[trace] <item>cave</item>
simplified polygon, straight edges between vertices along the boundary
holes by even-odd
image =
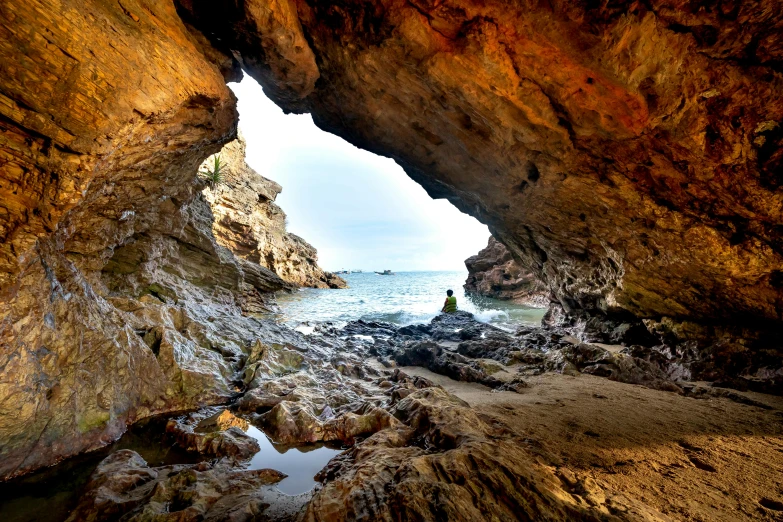
[[[775,520],[782,510],[783,256],[781,9],[780,2],[610,2],[318,0],[5,0],[0,8],[0,477],[9,481],[107,448],[132,427],[162,414],[226,406],[257,416],[280,440],[343,444],[345,450],[318,473],[319,487],[291,513],[270,489],[282,473],[236,465],[246,447],[230,411],[206,410],[164,425],[182,443],[209,453],[215,460],[157,468],[128,448],[105,454],[69,520],[159,519],[164,520]],[[318,268],[315,251],[305,240],[285,233],[275,200],[280,185],[253,177],[240,202],[269,216],[260,229],[220,200],[226,194],[200,175],[218,153],[227,161],[229,184],[247,173],[235,97],[227,85],[247,75],[286,113],[310,114],[316,126],[376,155],[392,159],[434,199],[444,199],[489,227],[493,239],[469,264],[468,290],[506,298],[527,297],[548,308],[541,325],[507,334],[459,315],[401,328],[356,324],[317,343],[281,325],[253,317],[269,307],[274,293],[304,286],[340,287],[341,279]],[[485,388],[470,400],[451,392],[444,378]],[[319,379],[340,383],[339,393],[316,394],[306,383]],[[257,234],[274,229],[276,252],[261,251]],[[211,421],[222,428],[213,440],[196,429]],[[476,397],[507,397],[500,404],[481,403]],[[500,380],[510,364],[520,373]],[[375,338],[372,346],[345,337]]]

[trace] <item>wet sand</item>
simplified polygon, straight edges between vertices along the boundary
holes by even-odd
[[[751,393],[736,393],[765,405],[767,409],[722,398],[696,399],[583,374],[572,376],[551,373],[525,378],[531,386],[522,393],[494,392],[479,384],[459,382],[419,367],[404,367],[406,373],[428,378],[469,403],[482,413],[505,425],[525,443],[537,449],[542,459],[562,476],[591,477],[603,488],[610,488],[637,499],[676,520],[711,521],[783,521],[783,397]]]

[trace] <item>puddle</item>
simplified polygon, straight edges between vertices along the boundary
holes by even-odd
[[[148,419],[135,424],[115,443],[100,450],[68,459],[58,465],[9,482],[0,482],[0,522],[63,522],[76,505],[84,487],[98,464],[109,454],[120,449],[130,449],[138,453],[152,466],[194,463],[209,459],[196,453],[188,452],[176,446],[165,433],[166,422],[172,416],[168,415]],[[272,468],[289,475],[276,486],[284,494],[293,496],[310,491],[316,484],[314,477],[333,457],[342,452],[337,446],[318,444],[294,447],[273,444],[263,432],[251,425],[246,433],[257,439],[261,449],[250,462],[249,469]]]
[[[264,432],[250,425],[246,433],[257,440],[261,449],[251,460],[249,469],[256,469],[271,468],[285,473],[289,476],[277,484],[278,490],[288,495],[296,495],[310,491],[317,485],[314,477],[331,459],[343,451],[335,446],[329,446],[322,444],[314,444],[305,446],[293,447],[273,444]]]
[[[141,421],[130,428],[117,442],[100,450],[71,458],[58,465],[15,480],[0,483],[0,521],[5,522],[60,522],[66,519],[78,501],[79,495],[97,465],[111,452],[122,449],[136,450],[152,467],[180,463],[194,463],[204,459],[201,456],[173,447],[164,434],[167,417],[156,417]]]

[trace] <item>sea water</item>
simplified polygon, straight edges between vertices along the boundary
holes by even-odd
[[[343,323],[358,319],[390,322],[399,325],[405,325],[428,322],[441,312],[446,296],[446,290],[451,289],[457,298],[458,308],[473,313],[477,320],[510,330],[521,324],[538,325],[546,310],[493,299],[465,294],[463,287],[468,271],[438,272],[398,272],[393,275],[381,275],[373,273],[354,273],[341,275],[350,287],[346,289],[301,289],[291,294],[278,294],[278,303],[280,307],[279,320],[306,333],[313,323],[326,322]]]

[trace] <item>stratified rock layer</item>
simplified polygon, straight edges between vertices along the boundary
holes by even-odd
[[[278,328],[243,316],[267,310],[267,293],[294,287],[263,266],[237,257],[214,240],[212,212],[200,193],[204,186],[195,175],[203,159],[236,137],[236,101],[224,82],[238,78],[235,60],[211,47],[203,36],[183,25],[171,1],[9,2],[0,5],[0,256],[0,369],[0,477],[14,476],[117,439],[131,421],[156,413],[228,401],[237,391],[233,378],[251,343],[258,338],[274,339]],[[314,251],[304,243],[299,250],[314,261]]]
[[[232,61],[184,26],[171,2],[103,1],[11,1],[0,5],[0,217],[0,382],[0,477],[23,473],[78,452],[102,446],[123,432],[127,423],[155,412],[225,400],[232,394],[230,358],[241,353],[243,333],[224,344],[218,341],[218,330],[231,331],[224,319],[240,310],[238,302],[259,292],[284,288],[287,284],[269,271],[247,270],[214,242],[205,219],[209,208],[197,197],[196,171],[203,158],[236,136],[235,99],[225,84]],[[230,297],[211,309],[206,299],[217,294]],[[206,304],[186,310],[182,304],[192,299]],[[212,345],[226,348],[222,355]]]
[[[513,301],[517,303],[544,306],[549,305],[548,293],[544,285],[538,281],[532,273],[521,266],[513,257],[506,247],[491,236],[486,247],[477,254],[464,261],[468,271],[468,276],[464,287],[467,292],[496,299]]]
[[[299,286],[322,288],[344,288],[347,283],[335,275],[324,271],[317,265],[317,250],[300,237],[286,231],[286,215],[274,201],[283,188],[273,181],[265,178],[249,167],[245,160],[245,142],[241,137],[224,146],[218,154],[222,168],[223,182],[214,186],[209,186],[204,192],[205,198],[210,205],[214,218],[212,230],[219,244],[226,247],[239,257],[270,269],[287,282]],[[214,168],[213,156],[204,161],[203,169]]]

